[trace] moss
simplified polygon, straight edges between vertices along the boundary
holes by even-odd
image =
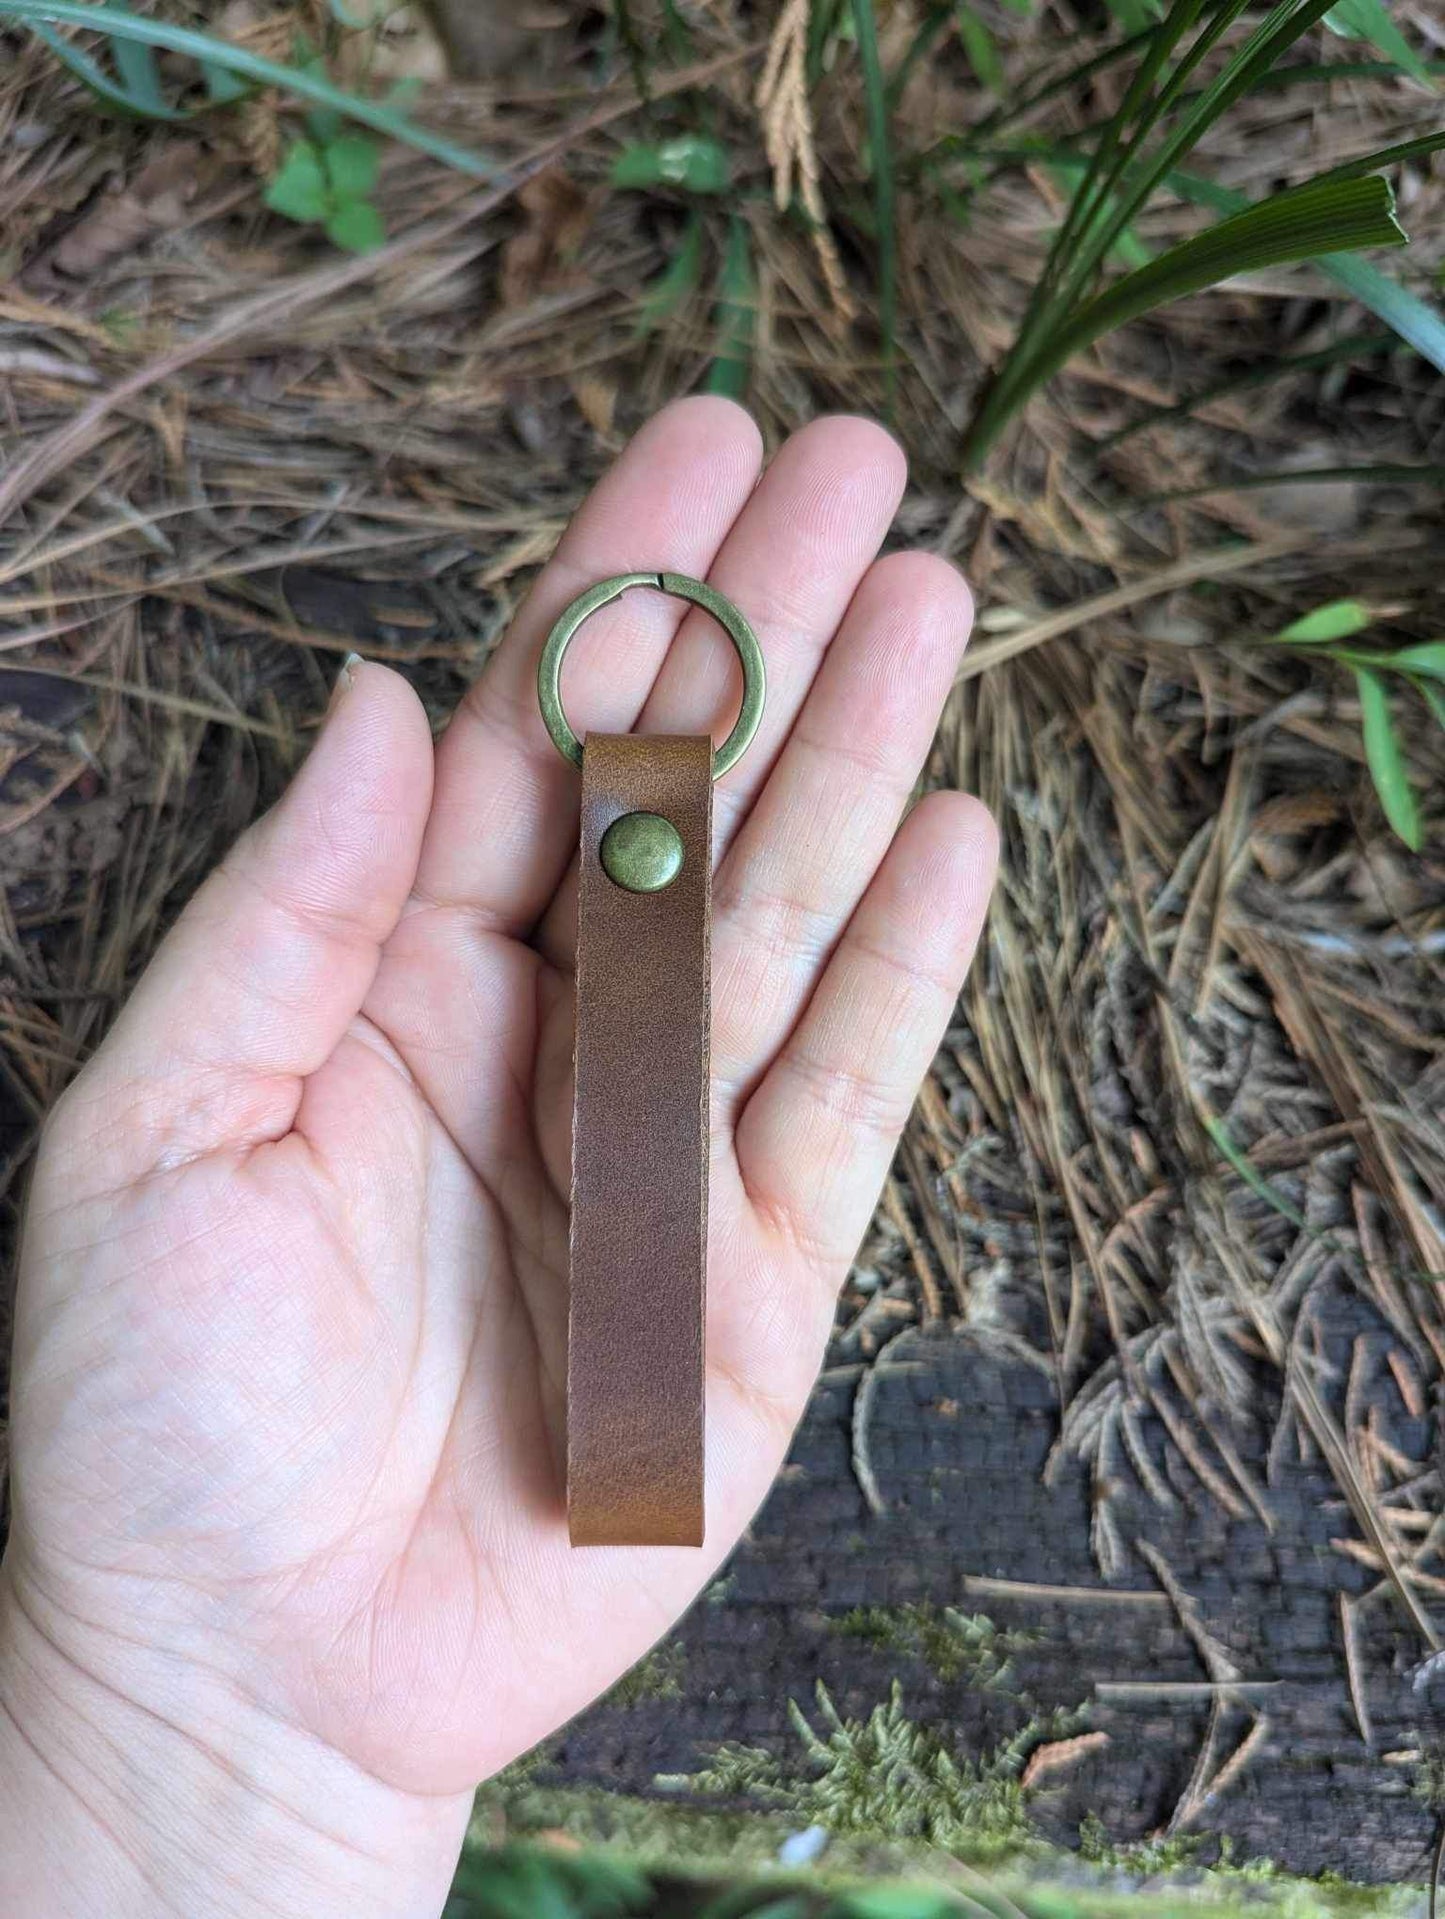
[[[1445,1745],[1431,1744],[1424,1747],[1413,1770],[1412,1787],[1414,1794],[1433,1810],[1445,1814]]]
[[[760,1748],[725,1744],[699,1772],[658,1782],[706,1796],[751,1799],[755,1804],[787,1814],[795,1824],[820,1824],[831,1833],[881,1839],[920,1839],[945,1849],[961,1860],[993,1859],[1023,1850],[1035,1843],[1019,1778],[1028,1753],[1040,1739],[1073,1730],[1075,1717],[1055,1715],[1046,1722],[1035,1721],[991,1752],[975,1758],[957,1753],[937,1729],[918,1725],[906,1715],[899,1686],[863,1720],[844,1720],[821,1682],[817,1688],[817,1726],[790,1700],[789,1715],[803,1749],[804,1770],[797,1776],[774,1754]]]
[[[1114,1842],[1102,1821],[1091,1813],[1085,1815],[1079,1830],[1079,1856],[1085,1861],[1143,1877],[1187,1869],[1198,1863],[1201,1852],[1212,1843],[1207,1836],[1198,1834],[1157,1835],[1135,1842]]]
[[[1419,1892],[1405,1887],[1357,1886],[1328,1873],[1316,1879],[1302,1879],[1286,1873],[1268,1858],[1237,1860],[1233,1841],[1226,1835],[1196,1834],[1154,1835],[1137,1842],[1113,1843],[1101,1821],[1089,1814],[1080,1828],[1080,1859],[1137,1881],[1168,1881],[1172,1874],[1190,1873],[1189,1904],[1204,1903],[1211,1912],[1244,1906],[1257,1914],[1262,1908],[1277,1919],[1396,1919],[1418,1906]],[[1138,1895],[1131,1896],[1131,1909],[1138,1906]]]
[[[670,1644],[655,1649],[636,1664],[616,1683],[601,1703],[608,1705],[628,1707],[643,1703],[682,1698],[686,1661],[682,1646]]]
[[[940,1732],[908,1720],[898,1686],[863,1720],[845,1720],[823,1686],[813,1718],[788,1702],[799,1746],[790,1766],[769,1750],[741,1745],[721,1746],[701,1771],[656,1782],[688,1797],[651,1798],[543,1783],[556,1742],[535,1749],[480,1791],[467,1856],[479,1859],[503,1836],[559,1835],[669,1880],[736,1880],[764,1869],[768,1888],[801,1883],[814,1889],[922,1871],[945,1883],[959,1870],[973,1910],[1004,1911],[1028,1919],[1178,1919],[1183,1908],[1222,1919],[1287,1919],[1417,1919],[1422,1896],[1418,1888],[1358,1887],[1334,1879],[1296,1880],[1265,1860],[1237,1861],[1228,1839],[1183,1834],[1116,1844],[1096,1818],[1085,1821],[1078,1855],[1050,1848],[1032,1831],[1018,1778],[1033,1745],[1077,1729],[1078,1714],[1033,1722],[993,1751],[975,1758],[959,1755]],[[775,1869],[780,1847],[801,1826],[817,1824],[829,1832],[824,1870],[800,1881]],[[851,1616],[858,1637],[892,1631],[897,1617],[876,1610]],[[667,1684],[678,1675],[670,1661],[643,1682]],[[698,1797],[730,1798],[734,1809],[705,1808]],[[1439,1790],[1439,1781],[1422,1767],[1421,1792]],[[494,1909],[483,1905],[448,1909],[461,1916]],[[971,1876],[979,1863],[991,1868],[987,1884]],[[669,1914],[692,1908],[668,1904]]]
[[[998,1688],[1010,1679],[1012,1656],[1037,1640],[1037,1634],[1001,1630],[986,1614],[971,1615],[925,1603],[885,1607],[856,1608],[831,1622],[835,1630],[876,1647],[919,1657],[946,1684],[963,1678],[977,1688]]]

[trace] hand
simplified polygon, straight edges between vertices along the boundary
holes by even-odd
[[[85,1892],[87,1846],[105,1848],[107,1885],[146,1879],[146,1913],[273,1910],[184,1873],[213,1871],[188,1792],[247,1839],[246,1873],[305,1876],[308,1912],[369,1912],[438,1910],[475,1783],[566,1721],[664,1634],[737,1539],[777,1471],[821,1360],[836,1294],[962,981],[992,883],[994,828],[980,804],[951,792],[929,795],[900,826],[971,624],[968,590],[948,564],[917,552],[874,559],[905,481],[894,442],[861,420],[826,419],[792,438],[760,480],[757,429],[730,403],[695,398],[653,419],[591,496],[434,754],[423,710],[403,679],[374,664],[347,670],[313,752],[288,793],[202,888],[46,1130],[26,1230],[14,1369],[12,1533],[0,1581],[0,1694],[37,1781],[76,1805],[52,1869]],[[577,777],[544,735],[533,686],[542,637],[564,604],[597,577],[644,566],[708,577],[754,622],[768,663],[769,699],[757,742],[717,791],[706,1549],[569,1549],[562,1488]],[[672,599],[634,592],[587,622],[568,659],[567,705],[578,729],[720,732],[735,694],[734,656],[712,622]],[[16,1915],[98,1908],[25,1905],[0,1822],[0,1906]]]

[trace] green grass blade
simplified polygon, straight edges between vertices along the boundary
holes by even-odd
[[[643,336],[663,323],[697,288],[701,275],[703,238],[703,225],[695,211],[689,218],[675,254],[669,264],[642,290],[635,332]]]
[[[1411,683],[1424,700],[1428,708],[1441,728],[1445,730],[1445,690],[1426,681],[1412,678]]]
[[[1321,260],[1318,267],[1393,328],[1398,335],[1439,370],[1445,373],[1445,320],[1432,306],[1371,263],[1342,254]]]
[[[1371,178],[1320,186],[1313,182],[1277,195],[1168,250],[1146,266],[1114,283],[1048,336],[1034,357],[1020,365],[1006,394],[1010,412],[1056,372],[1074,355],[1097,339],[1158,306],[1246,272],[1359,246],[1403,244],[1405,237],[1393,216],[1393,197],[1386,181]],[[967,448],[971,459],[979,457],[988,443],[976,428]]]
[[[1119,110],[1102,133],[1088,171],[1051,250],[1007,361],[985,396],[965,442],[965,461],[972,465],[1038,383],[1036,365],[1051,358],[1060,333],[1073,324],[1078,305],[1098,277],[1120,237],[1173,166],[1196,144],[1210,125],[1326,10],[1330,0],[1278,0],[1214,81],[1172,125],[1156,152],[1144,157],[1144,148],[1156,126],[1180,101],[1185,82],[1243,12],[1248,0],[1223,0],[1155,93],[1152,86],[1168,55],[1194,24],[1200,10],[1193,0],[1178,0],[1147,52]]]
[[[1119,264],[1131,270],[1146,265],[1153,256],[1131,228],[1125,228],[1115,245],[1114,256]],[[1082,157],[1074,158],[1057,158],[1046,163],[1049,173],[1064,190],[1074,192],[1087,163]],[[1102,211],[1112,206],[1112,198],[1105,201]]]
[[[1018,346],[1034,336],[1035,330],[1045,325],[1058,288],[1082,282],[1088,229],[1107,204],[1115,183],[1152,123],[1150,110],[1155,83],[1174,50],[1197,22],[1201,0],[1177,0],[1150,39],[1118,110],[1102,128],[1084,174],[1044,264],[1043,271],[1018,336]],[[1225,12],[1231,18],[1241,10],[1246,0],[1229,0]],[[1067,305],[1068,291],[1057,293],[1058,307]],[[1096,258],[1098,262],[1108,257],[1106,247]]]
[[[1340,164],[1317,177],[1323,180],[1347,179],[1430,154],[1445,146],[1445,129],[1405,141]]]
[[[1210,1112],[1202,1116],[1205,1130],[1225,1160],[1250,1189],[1273,1209],[1300,1229],[1305,1229],[1307,1224],[1304,1218],[1280,1190],[1264,1178],[1232,1140],[1222,1119]]]
[[[252,90],[246,81],[208,59],[199,64],[211,104],[217,106],[229,105],[247,97]]]
[[[69,26],[182,54],[263,86],[273,86],[335,112],[429,155],[464,175],[484,180],[496,179],[499,170],[494,160],[419,128],[393,108],[347,93],[317,73],[281,65],[208,34],[134,14],[122,8],[85,4],[80,0],[0,0],[0,19],[12,18],[34,28],[53,47],[56,42],[41,30],[45,27]]]
[[[1147,31],[1130,37],[1109,47],[994,110],[979,123],[976,130],[979,136],[991,135],[1062,94],[1076,92],[1089,79],[1137,53],[1142,54],[1160,32],[1157,26],[1151,26]]]
[[[955,0],[944,0],[930,11],[916,32],[905,53],[888,82],[887,97],[890,111],[895,108],[917,64],[930,50],[954,17]],[[962,38],[962,15],[967,7],[960,5],[960,29]]]
[[[176,110],[166,108],[163,101],[160,109],[144,112],[127,89],[112,79],[88,52],[68,41],[52,27],[42,22],[31,22],[32,30],[97,97],[127,117],[175,121],[185,117]]]
[[[1429,85],[1428,71],[1423,60],[1410,44],[1392,18],[1381,0],[1337,0],[1325,17],[1325,25],[1341,38],[1366,40],[1412,77]]]
[[[809,12],[806,69],[810,88],[817,83],[823,71],[832,43],[838,35],[842,19],[849,9],[850,0],[811,0]]]
[[[997,95],[1005,91],[1003,64],[994,39],[983,19],[965,0],[959,0],[956,16],[956,25],[960,43],[976,78],[987,90]]]
[[[1161,70],[1166,36],[1170,50],[1197,21],[1199,7],[1173,9],[1117,114],[1102,132],[1097,150],[1108,162],[1096,171],[1092,194],[1068,236],[1073,258],[1067,260],[1058,295],[1058,311],[1064,312],[1091,287],[1132,214],[1124,211],[1118,196],[1141,169],[1143,149],[1162,118],[1178,104],[1186,80],[1245,10],[1246,0],[1224,0],[1154,93],[1153,82]],[[1284,12],[1296,0],[1278,0],[1273,15]],[[1142,78],[1148,81],[1138,106],[1132,104]],[[1131,118],[1135,123],[1127,141],[1121,137]],[[1136,208],[1144,205],[1145,194],[1134,202]]]
[[[154,51],[151,47],[117,38],[111,44],[110,52],[119,78],[138,111],[148,117],[163,119],[167,116],[167,108]],[[104,0],[108,11],[115,11],[114,0]]]
[[[1207,130],[1254,85],[1259,76],[1271,69],[1294,42],[1323,16],[1329,0],[1279,0],[1217,77],[1171,127],[1156,151],[1108,184],[1117,185],[1118,201],[1112,216],[1090,235],[1070,284],[1076,290],[1083,288],[1114,245],[1120,231],[1140,212],[1177,163],[1191,151]],[[1142,138],[1171,107],[1178,105],[1185,81],[1242,10],[1230,0],[1181,60],[1160,95],[1149,124],[1134,145],[1141,148]]]
[[[1356,666],[1354,672],[1361,706],[1363,742],[1369,771],[1388,822],[1401,840],[1414,852],[1421,846],[1421,822],[1401,742],[1396,728],[1385,681],[1373,669]]]
[[[1384,79],[1399,78],[1402,70],[1397,63],[1383,60],[1356,60],[1331,62],[1301,62],[1261,78],[1256,87],[1257,91],[1276,90],[1303,83],[1331,83],[1353,79]],[[1445,61],[1424,61],[1425,77],[1434,78],[1445,74]]]
[[[874,192],[874,204],[878,258],[878,311],[883,350],[886,388],[890,406],[896,380],[897,262],[895,194],[887,89],[881,65],[873,0],[851,0],[863,86]]]
[[[735,214],[730,221],[728,238],[719,280],[717,352],[705,384],[708,392],[739,400],[744,397],[749,379],[756,305],[749,231],[745,221]]]
[[[1150,503],[1164,503],[1198,498],[1222,491],[1243,491],[1272,488],[1296,484],[1336,484],[1340,483],[1445,486],[1445,465],[1430,463],[1381,463],[1338,465],[1274,470],[1230,476],[1186,488],[1169,490],[1143,496]]]
[[[1318,269],[1347,290],[1436,368],[1445,373],[1445,319],[1430,305],[1369,262],[1347,254],[1335,254],[1317,261]],[[1183,171],[1172,172],[1168,183],[1180,197],[1216,211],[1235,212],[1248,205],[1246,197],[1237,190]]]

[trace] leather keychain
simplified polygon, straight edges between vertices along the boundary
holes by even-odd
[[[712,783],[738,761],[756,733],[765,697],[764,660],[749,624],[730,601],[702,582],[669,572],[635,572],[602,580],[579,595],[557,619],[544,648],[538,678],[540,708],[554,744],[582,772],[567,1405],[567,1490],[571,1544],[701,1545],[704,1507],[703,1350],[707,1231]],[[716,752],[709,737],[574,734],[563,709],[559,684],[564,653],[585,619],[632,587],[649,587],[691,601],[719,620],[743,663],[744,695],[737,723]]]

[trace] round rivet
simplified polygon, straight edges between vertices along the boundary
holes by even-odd
[[[681,870],[684,856],[682,837],[672,822],[656,813],[638,811],[624,815],[613,822],[603,836],[600,847],[600,861],[609,878],[620,887],[638,894],[662,891],[674,881]]]

